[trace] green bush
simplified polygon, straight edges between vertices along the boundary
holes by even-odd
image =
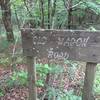
[[[23,71],[17,71],[13,72],[13,73],[11,77],[8,81],[7,83],[9,87],[11,87],[15,85],[17,85],[26,86],[28,81],[27,80],[27,72]]]
[[[47,100],[51,100],[52,98],[56,98],[56,100],[82,100],[81,96],[77,96],[75,95],[73,90],[67,91],[65,92],[59,89],[56,89],[52,87],[51,86],[48,90],[48,94],[47,94],[49,99]]]
[[[100,64],[98,64],[96,71],[96,73],[94,85],[94,94],[100,94]]]
[[[0,97],[4,96],[4,92],[0,87]]]

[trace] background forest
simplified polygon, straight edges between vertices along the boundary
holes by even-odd
[[[85,30],[94,30],[92,31],[100,30],[100,0],[0,0],[0,54],[0,100],[27,100],[28,96],[28,92],[27,85],[28,82],[27,77],[28,79],[27,67],[25,59],[22,54],[21,39],[21,28],[29,27],[32,28],[41,29],[39,28],[48,29],[64,29]],[[49,62],[45,59],[40,59],[42,60],[37,60],[36,64],[37,76],[37,80],[36,84],[38,88],[38,96],[39,100],[81,100],[83,83],[84,77],[85,63],[83,62],[71,61],[67,60],[63,61],[54,61],[54,60],[48,63]],[[93,92],[95,100],[100,100],[100,65],[98,64],[97,66]]]

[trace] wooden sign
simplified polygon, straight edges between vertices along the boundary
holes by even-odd
[[[22,40],[23,52],[24,54],[27,58],[28,69],[29,81],[28,80],[29,88],[29,100],[37,100],[37,96],[36,81],[36,69],[33,61],[34,57],[38,57],[41,58],[45,57],[49,59],[56,59],[60,60],[67,59],[72,60],[83,61],[87,62],[86,67],[85,77],[83,91],[82,100],[94,100],[93,94],[92,94],[94,78],[95,76],[96,66],[99,61],[100,63],[100,33],[99,31],[93,32],[93,31],[75,30],[42,30],[44,29],[38,30],[27,28],[23,29],[22,29],[21,35],[22,33]]]
[[[100,32],[87,31],[81,30],[48,30],[40,29],[42,30],[26,29],[22,29],[22,41],[23,51],[25,56],[31,56],[38,57],[42,58],[45,57],[49,59],[65,59],[81,61],[90,62],[100,62]]]

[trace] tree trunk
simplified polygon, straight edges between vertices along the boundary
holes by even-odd
[[[2,14],[2,19],[7,33],[7,38],[8,42],[14,42],[14,38],[13,29],[11,21],[11,13],[10,4],[10,0],[3,0],[0,2],[1,6]]]
[[[42,0],[40,0],[40,4],[41,16],[41,28],[42,28],[46,27],[44,25],[44,1]]]
[[[51,0],[48,0],[48,29],[50,29],[50,27],[51,23],[50,25],[51,19],[50,21],[51,17],[50,19],[51,15],[50,17],[51,13],[50,7],[51,5]]]
[[[68,5],[68,29],[71,29],[72,24],[71,26],[72,22],[71,24],[72,20],[72,0],[69,0]]]
[[[54,26],[54,20],[56,8],[56,4],[57,0],[54,0],[53,5],[52,3],[53,6],[52,7],[51,20],[51,27],[53,30]]]

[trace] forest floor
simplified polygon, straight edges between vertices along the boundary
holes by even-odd
[[[12,73],[10,68],[6,68],[0,67],[0,83],[2,80],[3,84],[3,87],[1,88],[3,88],[5,92],[3,96],[0,97],[0,100],[28,100],[28,88],[25,86],[17,86],[9,88],[6,87],[5,80],[9,78],[10,77]],[[26,66],[23,67],[22,65],[18,67],[18,69],[25,70],[26,70]],[[95,100],[100,100],[100,96],[98,95]],[[1,83],[0,85],[2,86]]]
[[[0,100],[29,100],[27,99],[28,97],[28,88],[24,86],[23,87],[19,86],[17,88],[17,86],[9,88],[6,87],[5,80],[10,78],[10,77],[12,73],[10,68],[6,68],[6,69],[2,67],[0,67],[0,80],[1,84],[0,84],[1,86],[3,83],[3,87],[2,87],[4,92],[6,93],[2,94],[4,95],[0,97]]]

